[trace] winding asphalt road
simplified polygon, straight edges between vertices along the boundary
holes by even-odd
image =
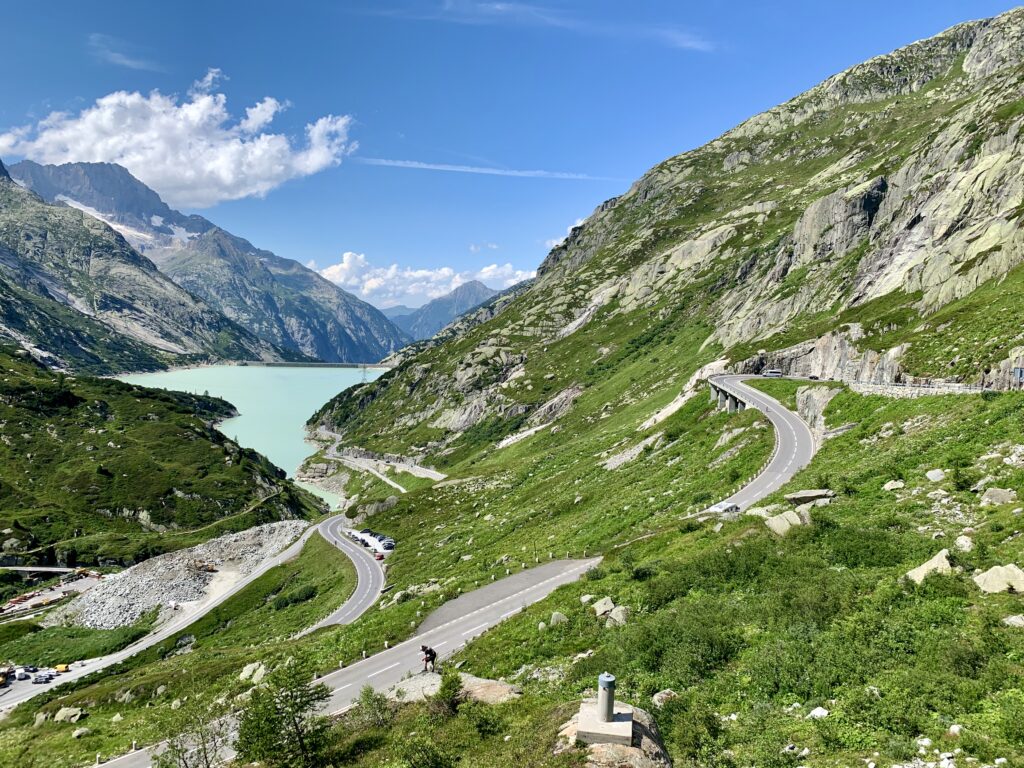
[[[775,429],[776,441],[775,450],[766,468],[749,483],[724,501],[737,504],[742,511],[746,509],[784,485],[801,469],[811,462],[817,448],[816,442],[807,424],[796,414],[768,395],[743,383],[745,379],[758,378],[748,375],[723,374],[709,378],[714,385],[737,397],[749,406],[765,414]]]
[[[449,602],[429,615],[414,637],[351,666],[331,673],[319,679],[333,691],[324,711],[333,714],[348,709],[364,685],[380,690],[392,686],[420,669],[419,645],[425,644],[434,648],[443,659],[482,633],[531,604],[543,599],[558,587],[575,580],[601,560],[595,559],[552,561],[492,583]],[[737,375],[712,376],[714,384],[765,414],[775,428],[776,448],[766,467],[752,481],[726,500],[745,509],[779,488],[810,462],[816,450],[815,438],[805,423],[775,399],[742,383],[751,376]],[[343,549],[355,562],[359,585],[351,598],[343,606],[307,631],[312,631],[326,625],[352,622],[378,599],[383,582],[376,561],[344,534],[339,516],[322,522],[316,529],[329,541]],[[142,749],[104,763],[117,768],[148,768],[158,747]],[[299,547],[311,533],[311,528],[293,547]],[[95,666],[81,674],[96,670]]]
[[[350,559],[355,567],[357,580],[355,591],[343,605],[322,620],[298,633],[295,637],[300,637],[327,626],[351,623],[369,609],[377,600],[384,587],[385,577],[379,562],[363,547],[349,538],[344,529],[342,516],[335,516],[325,520],[319,524],[318,531],[323,538],[343,551]]]
[[[545,598],[559,586],[575,581],[587,570],[599,563],[600,557],[584,560],[567,560],[551,561],[486,585],[447,603],[428,616],[415,636],[353,665],[329,674],[315,681],[327,685],[332,693],[323,710],[325,714],[337,714],[348,709],[366,684],[381,691],[422,670],[419,647],[424,644],[434,648],[442,659],[449,656],[476,637],[528,606]],[[118,768],[148,768],[163,745],[141,749],[103,763]],[[234,755],[229,750],[223,756],[226,761]]]

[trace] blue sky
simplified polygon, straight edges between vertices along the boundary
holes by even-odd
[[[28,154],[42,161],[120,159],[178,208],[196,211],[264,248],[316,266],[357,294],[378,304],[419,303],[473,276],[497,287],[532,271],[567,228],[661,160],[704,143],[747,117],[782,102],[839,70],[965,20],[995,15],[1015,5],[995,0],[864,2],[635,2],[540,0],[536,3],[411,0],[354,0],[346,2],[80,2],[16,3],[5,10],[5,71],[0,101],[0,152],[8,163]]]

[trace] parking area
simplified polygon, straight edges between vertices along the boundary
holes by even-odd
[[[94,586],[102,579],[102,575],[96,572],[85,570],[65,575],[59,583],[26,592],[0,606],[0,624],[4,621],[32,618],[63,599],[82,593]]]
[[[352,540],[369,549],[374,553],[375,559],[382,560],[386,557],[386,555],[395,549],[396,543],[394,539],[384,534],[366,528],[361,530],[347,529],[346,533]]]

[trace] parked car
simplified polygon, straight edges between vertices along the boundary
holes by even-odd
[[[714,514],[724,516],[739,514],[740,510],[738,505],[732,502],[723,501],[715,504],[708,508],[705,512],[710,514]]]
[[[384,554],[379,552],[374,554],[374,559],[378,561],[383,561],[384,559]]]

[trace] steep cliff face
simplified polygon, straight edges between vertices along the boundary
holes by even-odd
[[[255,247],[249,242],[214,226],[186,241],[176,240],[147,250],[162,271],[175,281],[263,339],[327,362],[376,362],[405,345],[411,339],[375,308],[347,293],[315,272],[294,261]]]
[[[1019,219],[1024,213],[1024,47],[1024,9],[992,19],[968,23],[842,72],[784,105],[752,118],[708,145],[672,158],[649,171],[624,194],[603,204],[543,261],[534,283],[483,321],[402,359],[394,374],[342,397],[319,416],[361,439],[400,442],[411,427],[418,449],[447,452],[470,430],[513,431],[521,413],[536,409],[557,389],[632,371],[656,377],[669,354],[681,374],[724,355],[737,367],[781,355],[805,373],[878,381],[917,376],[1006,383],[1024,338],[1006,301],[1024,279],[1024,240]],[[635,395],[624,382],[605,407]]]
[[[106,224],[77,210],[48,204],[4,175],[0,180],[0,294],[5,298],[0,313],[0,336],[14,340],[56,364],[103,372],[131,367],[155,367],[174,361],[221,358],[282,360],[282,352],[234,323],[172,282]]]
[[[72,163],[56,166],[23,161],[11,167],[13,176],[48,201],[76,208],[109,224],[175,282],[263,340],[300,354],[330,362],[375,362],[410,342],[410,337],[372,307],[297,262],[260,249],[197,215],[185,215],[167,206],[160,197],[121,166],[105,163]]]

